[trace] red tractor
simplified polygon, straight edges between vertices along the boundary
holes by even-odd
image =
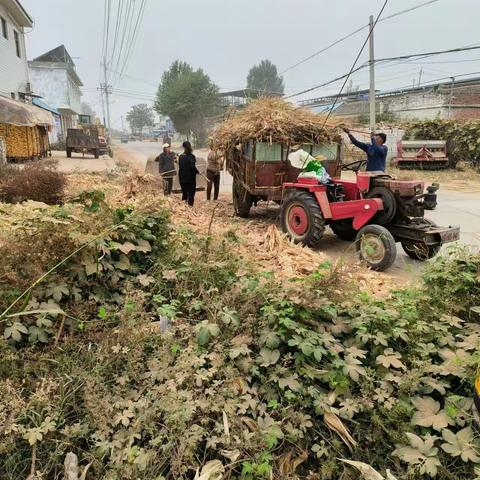
[[[299,243],[317,248],[328,224],[339,238],[355,242],[356,249],[364,261],[374,270],[381,271],[391,267],[396,257],[396,242],[400,242],[405,252],[413,259],[422,261],[435,257],[443,243],[459,240],[459,227],[438,227],[431,221],[424,218],[424,211],[436,207],[438,184],[430,185],[425,193],[424,182],[418,181],[399,181],[383,173],[358,171],[367,161],[359,161],[343,166],[342,170],[350,170],[356,173],[356,180],[346,180],[334,178],[332,183],[328,185],[319,184],[316,179],[299,177],[295,182],[284,183],[284,198],[281,211],[282,230],[289,235],[295,243]]]

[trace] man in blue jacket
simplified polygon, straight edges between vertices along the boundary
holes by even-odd
[[[350,132],[348,128],[342,128],[348,135],[352,143],[367,154],[367,171],[378,171],[385,172],[386,160],[388,149],[386,145],[384,145],[386,141],[386,135],[383,133],[374,134],[372,131],[371,136],[371,143],[369,144],[358,141]]]

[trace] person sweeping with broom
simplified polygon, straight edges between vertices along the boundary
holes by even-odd
[[[164,190],[164,195],[168,196],[172,193],[173,183],[173,179],[176,174],[175,164],[176,154],[173,152],[171,150],[170,144],[166,143],[163,146],[163,151],[156,159],[159,163],[159,172],[162,177]]]

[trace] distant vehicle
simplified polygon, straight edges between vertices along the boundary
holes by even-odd
[[[121,143],[124,144],[128,143],[129,139],[129,135],[127,134],[122,134],[121,137]]]
[[[68,128],[67,132],[66,145],[66,153],[68,158],[71,158],[73,152],[82,153],[83,157],[87,153],[94,155],[97,160],[101,152],[101,147],[98,129],[99,128],[94,127],[85,129]]]

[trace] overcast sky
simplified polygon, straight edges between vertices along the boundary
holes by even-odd
[[[201,67],[222,90],[243,88],[249,67],[268,57],[281,71],[367,23],[370,14],[377,15],[385,0],[170,0],[148,0],[132,59],[122,79],[113,79],[114,90],[111,109],[112,126],[120,128],[121,118],[134,103],[149,103],[163,71],[177,58],[186,61],[196,68]],[[100,116],[102,108],[98,89],[100,81],[103,38],[104,0],[20,0],[35,22],[34,28],[27,36],[27,52],[30,59],[64,43],[76,63],[78,73],[84,84],[84,100],[90,103]],[[380,58],[461,47],[479,43],[480,0],[439,0],[412,12],[378,24],[375,34],[375,57]],[[469,52],[437,56],[393,66],[382,66],[377,69],[377,89],[387,90],[412,84],[423,67],[422,81],[480,71],[480,50]],[[295,93],[348,72],[368,32],[364,30],[358,34],[283,75],[288,93]],[[382,17],[426,2],[426,0],[389,0]],[[297,98],[309,98],[339,92],[340,82]],[[368,71],[353,75],[353,85],[368,88]],[[119,0],[111,0],[112,10],[110,33],[110,47],[113,43],[114,24]],[[368,47],[359,59],[359,65],[368,59]],[[126,0],[139,5],[141,0]]]

